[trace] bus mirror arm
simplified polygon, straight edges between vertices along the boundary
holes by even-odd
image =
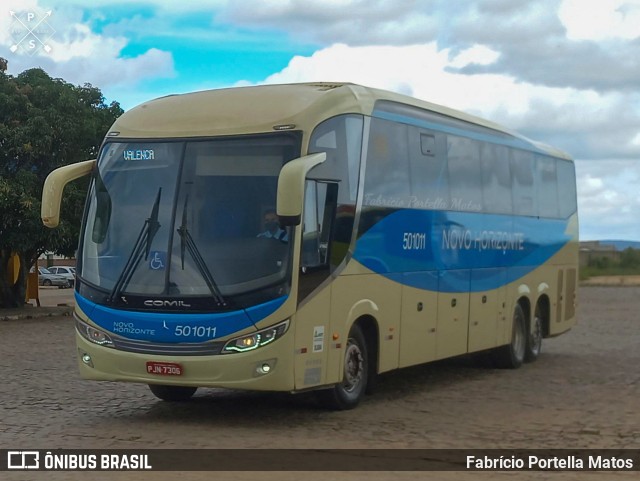
[[[281,169],[278,180],[277,201],[277,212],[281,227],[300,225],[304,200],[305,179],[309,171],[326,160],[326,152],[320,152],[295,159],[285,164]]]
[[[90,173],[95,166],[96,160],[94,159],[63,166],[51,172],[47,177],[43,187],[41,211],[41,216],[43,224],[50,228],[54,228],[58,226],[59,222],[61,201],[64,188],[66,184],[76,179],[84,176]]]

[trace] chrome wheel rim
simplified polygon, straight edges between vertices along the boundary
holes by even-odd
[[[522,320],[518,317],[518,322],[515,323],[515,326],[513,338],[513,348],[515,356],[519,359],[523,359],[524,357],[526,345],[526,337]]]
[[[350,340],[347,346],[345,354],[344,376],[343,387],[346,392],[353,392],[359,387],[363,379],[364,367],[364,361],[362,353],[358,345]]]
[[[537,355],[540,351],[542,339],[542,322],[539,317],[535,317],[531,334],[531,345],[530,347],[533,354]]]

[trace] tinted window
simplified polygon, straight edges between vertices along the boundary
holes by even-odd
[[[439,133],[425,133],[415,127],[409,127],[409,153],[410,175],[410,190],[411,194],[409,207],[413,208],[433,210],[438,209],[445,209],[449,204],[448,177],[446,153],[446,137]]]
[[[538,199],[538,216],[545,217],[557,218],[559,214],[558,205],[557,187],[556,160],[548,157],[538,156],[536,159],[536,183]]]
[[[559,204],[559,213],[562,218],[566,218],[575,213],[577,209],[576,202],[576,186],[574,166],[573,163],[566,161],[558,160],[556,165],[557,169],[558,200]]]
[[[335,182],[337,186],[338,204],[332,213],[335,217],[334,223],[331,233],[330,259],[332,268],[338,266],[346,256],[350,245],[354,226],[355,210],[360,174],[360,164],[363,129],[363,117],[358,115],[343,115],[326,120],[315,128],[311,136],[308,153],[327,152],[327,160],[315,168],[309,173],[308,178]]]
[[[524,151],[516,150],[512,150],[511,153],[510,163],[512,178],[513,213],[517,215],[533,216],[537,216],[536,194],[534,184],[534,161],[533,154]]]
[[[372,118],[371,125],[364,188],[364,205],[379,207],[407,207],[409,203],[409,168],[407,142],[408,138],[408,125]]]
[[[509,162],[509,152],[507,147],[488,143],[482,143],[480,149],[482,172],[483,198],[483,209],[485,212],[501,214],[512,214],[511,172]]]
[[[362,117],[354,115],[345,115],[332,118],[320,124],[313,132],[308,151],[309,153],[326,152],[327,160],[310,172],[308,178],[339,181],[339,203],[344,204],[350,204],[355,205],[358,185],[363,122]]]
[[[447,155],[448,159],[449,186],[450,198],[450,209],[454,210],[475,211],[480,211],[482,208],[482,196],[481,175],[479,153],[479,143],[470,139],[450,135],[447,139],[448,149]]]

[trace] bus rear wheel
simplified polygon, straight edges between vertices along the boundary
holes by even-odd
[[[355,324],[350,331],[345,351],[343,380],[330,389],[318,391],[317,394],[318,399],[324,407],[335,410],[346,410],[354,408],[358,405],[365,393],[367,387],[369,368],[369,363],[367,346],[365,337],[360,327]]]
[[[510,369],[518,369],[523,363],[525,358],[525,354],[528,336],[527,336],[525,316],[524,312],[521,306],[517,304],[514,310],[511,342],[504,346],[497,348],[494,352],[494,361],[499,368]]]
[[[188,401],[193,396],[198,387],[179,386],[155,385],[150,383],[149,387],[152,393],[158,398],[164,401],[175,402],[179,402]]]

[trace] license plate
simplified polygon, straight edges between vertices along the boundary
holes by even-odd
[[[183,373],[183,369],[181,365],[176,363],[149,361],[146,364],[147,373],[150,374],[166,376],[181,376]]]

